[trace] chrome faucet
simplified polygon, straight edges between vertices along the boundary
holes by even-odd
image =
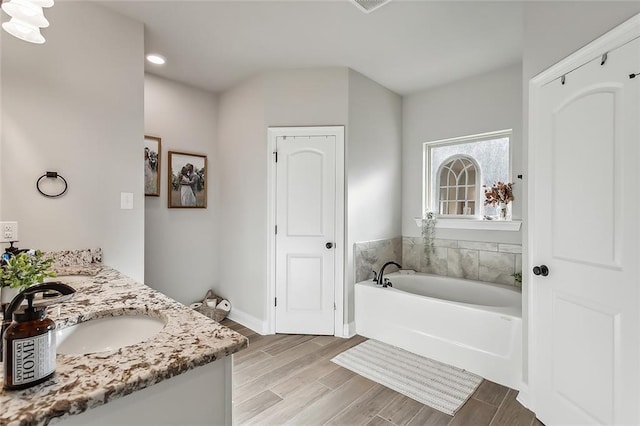
[[[384,285],[384,276],[383,278],[385,268],[390,265],[394,265],[400,269],[403,267],[399,264],[393,261],[388,261],[390,262],[386,262],[381,268],[379,273],[377,277],[376,284],[385,286],[386,288],[386,285]]]

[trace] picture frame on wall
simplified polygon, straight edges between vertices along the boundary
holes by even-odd
[[[152,136],[144,135],[144,182],[145,196],[160,196],[161,152],[161,138]]]
[[[206,191],[207,185],[206,178],[207,158],[205,155],[173,151],[168,151],[168,208],[207,208],[207,202]]]

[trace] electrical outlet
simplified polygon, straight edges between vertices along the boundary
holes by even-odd
[[[18,222],[0,222],[0,242],[4,242],[17,241],[18,239]]]

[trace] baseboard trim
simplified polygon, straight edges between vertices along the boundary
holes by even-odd
[[[526,408],[532,411],[531,407],[529,391],[528,385],[523,382],[520,386],[519,392],[516,398],[517,401]]]
[[[266,322],[238,309],[235,307],[233,307],[228,316],[228,318],[252,330],[261,335],[269,334],[268,329]]]
[[[344,324],[342,337],[346,338],[350,338],[354,336],[355,336],[356,333],[355,322],[349,322],[351,323]]]

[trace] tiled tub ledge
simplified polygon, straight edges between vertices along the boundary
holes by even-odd
[[[138,283],[109,267],[101,265],[100,271],[95,275],[73,283],[76,293],[70,301],[50,307],[49,317],[56,322],[58,329],[94,318],[102,311],[123,312],[158,313],[167,319],[166,326],[156,335],[149,340],[113,351],[81,355],[58,355],[55,375],[46,382],[24,390],[16,391],[0,390],[0,425],[44,425],[56,418],[67,418],[105,404],[124,396],[144,389],[165,380],[226,357],[246,347],[248,342],[245,337],[219,324],[143,284]]]

